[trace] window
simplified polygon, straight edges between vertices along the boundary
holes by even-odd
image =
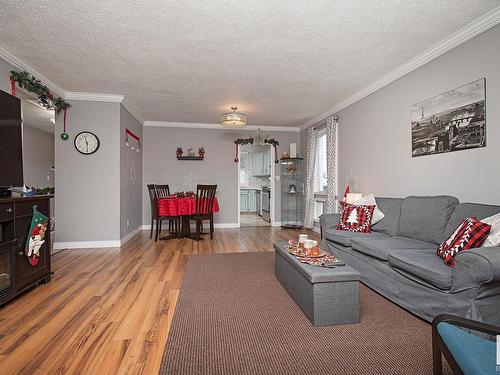
[[[326,135],[326,131],[322,131],[318,134],[317,147],[316,159],[315,172],[315,192],[319,193],[322,192],[326,192],[328,179],[327,172],[327,154]]]
[[[326,134],[326,130],[324,129],[318,132],[317,147],[316,154],[315,177],[314,185],[315,191],[314,197],[315,201],[314,205],[315,215],[315,220],[319,222],[319,217],[323,214],[324,210],[324,206],[326,201],[326,192],[328,180],[327,169],[327,155]]]
[[[249,175],[250,171],[249,160],[249,153],[247,152],[241,152],[240,155],[240,186],[248,186],[249,182]]]

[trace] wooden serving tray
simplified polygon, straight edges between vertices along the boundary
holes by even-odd
[[[288,250],[291,254],[297,257],[317,258],[320,258],[326,256],[327,254],[325,251],[320,249],[320,251],[319,255],[306,255],[306,254],[303,249],[301,249],[297,247],[289,247]]]

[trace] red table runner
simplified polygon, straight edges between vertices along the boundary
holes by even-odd
[[[170,197],[162,198],[158,198],[158,207],[160,216],[175,216],[194,215],[196,212],[196,197],[178,197],[172,196]],[[219,207],[217,198],[214,198],[213,207],[213,212],[219,212]]]

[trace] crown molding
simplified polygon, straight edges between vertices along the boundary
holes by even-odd
[[[349,106],[373,93],[439,57],[469,40],[486,31],[500,23],[500,6],[499,6],[448,37],[439,42],[407,62],[401,65],[367,86],[363,89],[350,97],[331,108],[327,111],[303,124],[300,128],[301,131],[311,126],[321,120]]]
[[[108,94],[99,93],[77,92],[66,92],[65,99],[70,100],[90,101],[109,102],[115,102],[120,103],[125,99],[124,95]]]
[[[10,64],[16,69],[23,70],[28,72],[37,78],[45,85],[50,89],[50,91],[62,97],[65,97],[66,91],[51,81],[46,77],[35,69],[35,68],[16,56],[5,47],[2,45],[0,45],[0,58]]]
[[[145,127],[159,127],[178,128],[201,129],[207,129],[231,131],[238,131],[247,130],[254,131],[259,129],[267,131],[284,132],[299,132],[301,128],[297,127],[276,126],[258,125],[248,125],[241,127],[233,127],[225,126],[221,124],[211,123],[199,123],[177,122],[151,121],[145,121],[144,124]]]

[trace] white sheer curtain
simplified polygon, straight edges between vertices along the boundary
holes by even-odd
[[[326,131],[327,155],[327,172],[328,180],[326,194],[326,199],[324,213],[337,213],[337,202],[336,198],[338,194],[337,189],[337,139],[337,130],[338,122],[337,117],[329,116],[327,119]]]
[[[315,181],[315,170],[317,146],[317,140],[318,130],[311,126],[307,131],[306,148],[306,168],[305,191],[305,199],[304,206],[305,210],[304,215],[304,227],[309,228],[313,227],[314,223],[315,209],[314,211],[315,203],[314,199]]]

